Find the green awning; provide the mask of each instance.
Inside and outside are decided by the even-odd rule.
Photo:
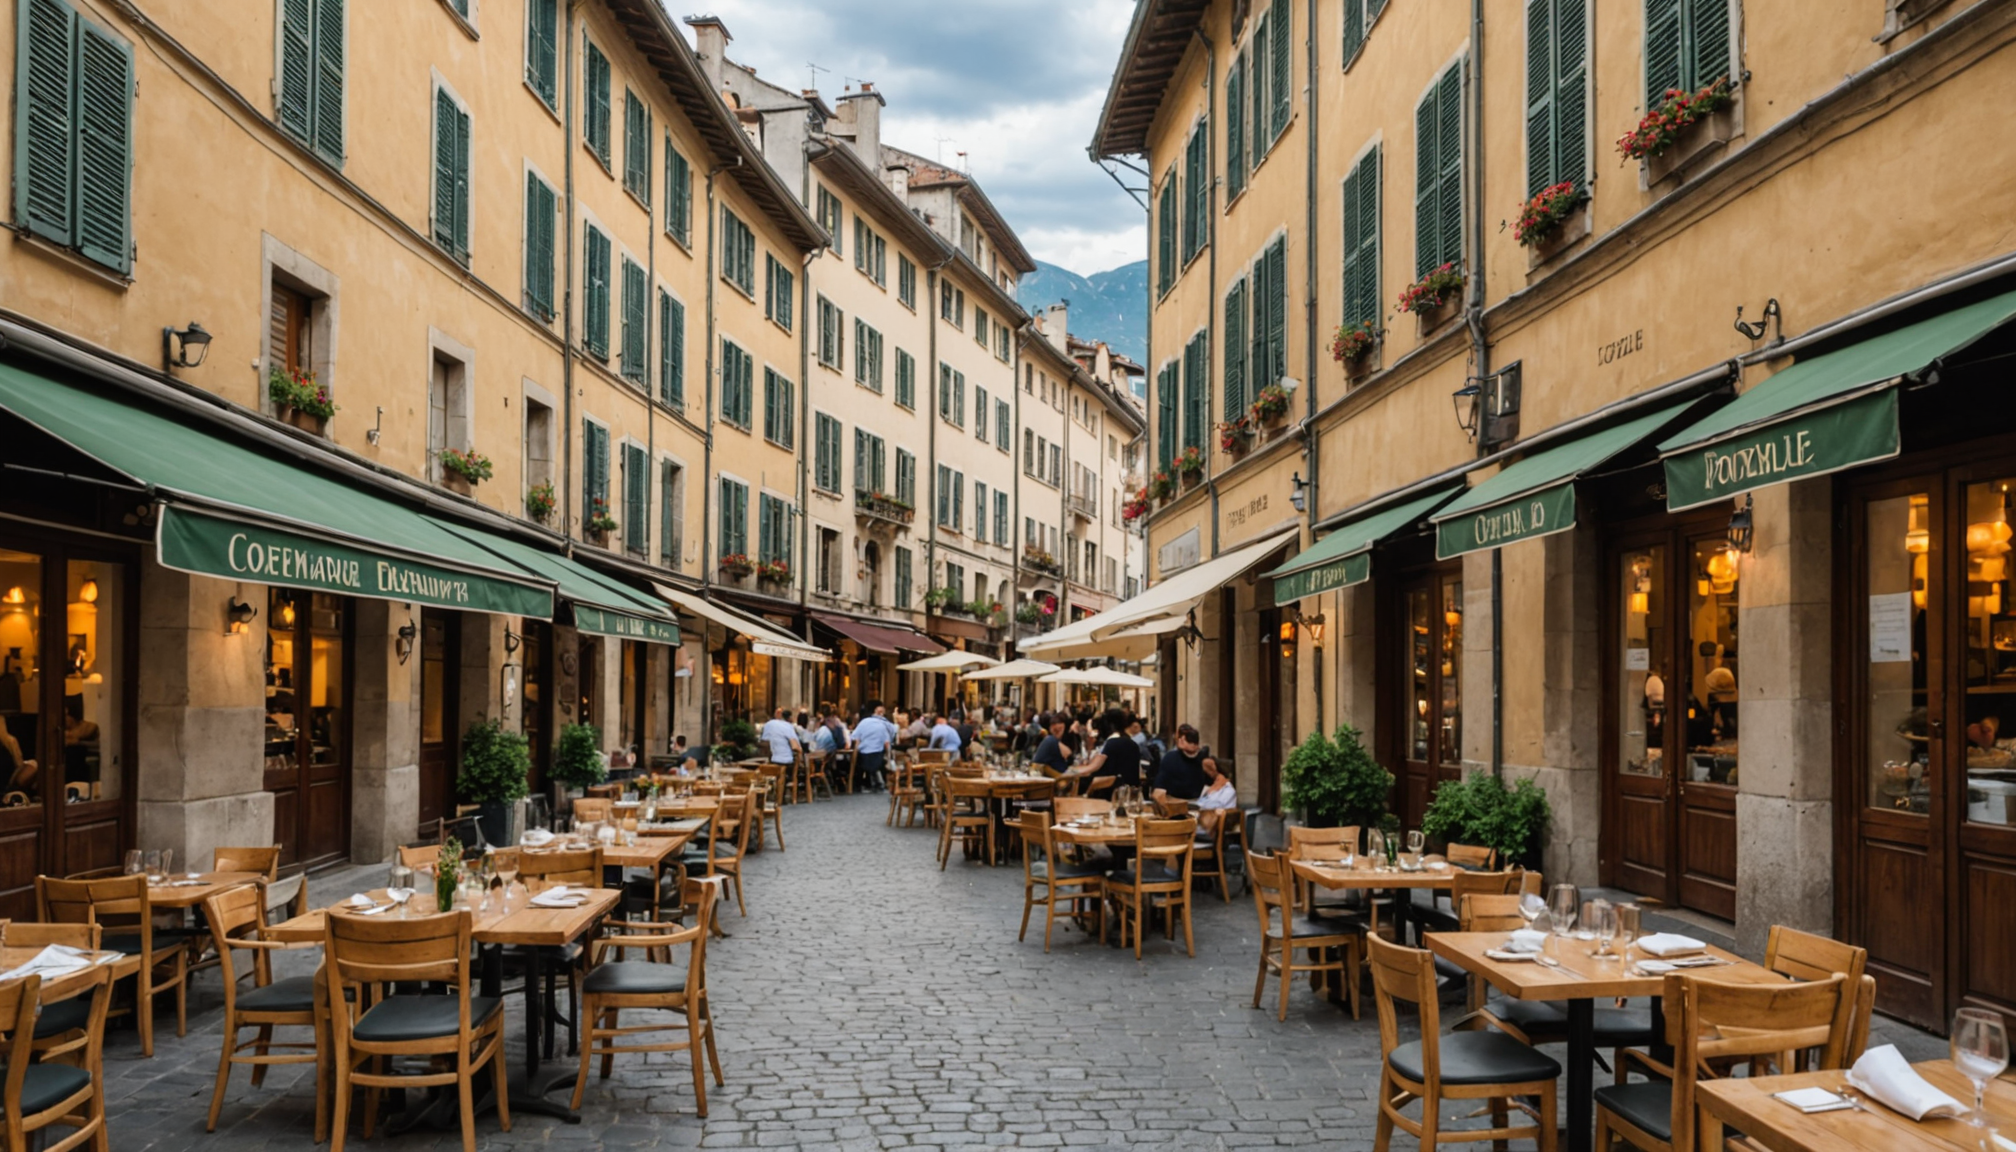
[[[1677,418],[1692,401],[1671,405],[1617,426],[1593,432],[1525,457],[1474,487],[1431,517],[1436,526],[1438,559],[1448,559],[1470,552],[1549,535],[1575,527],[1577,511],[1575,486],[1576,478],[1634,447]]]
[[[0,363],[0,407],[134,482],[162,502],[157,519],[157,558],[166,567],[224,579],[467,610],[549,618],[553,609],[552,582],[523,571],[424,517],[417,509],[243,444],[127,398],[104,394]]]
[[[1658,445],[1665,460],[1668,509],[1676,511],[1724,499],[1761,486],[1828,473],[1895,456],[1901,450],[1896,383],[1961,350],[2016,316],[2016,291],[1991,298],[1799,362],[1751,388],[1734,401]]]
[[[1448,501],[1460,490],[1460,486],[1452,485],[1411,501],[1373,513],[1340,526],[1306,552],[1266,574],[1274,580],[1274,603],[1279,606],[1318,592],[1359,584],[1370,578],[1371,549],[1387,537],[1408,528]]]
[[[437,521],[442,527],[476,543],[530,573],[557,583],[559,596],[572,604],[576,630],[593,634],[677,645],[681,640],[677,617],[655,600],[568,557],[547,552],[518,541],[458,524]]]

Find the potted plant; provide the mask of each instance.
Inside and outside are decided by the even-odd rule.
[[[1441,841],[1491,847],[1498,852],[1501,866],[1514,864],[1537,870],[1541,865],[1541,847],[1552,812],[1545,792],[1530,779],[1522,779],[1509,788],[1501,778],[1488,773],[1477,773],[1464,780],[1441,783],[1422,815],[1422,832]]]
[[[1061,569],[1055,557],[1047,551],[1032,545],[1025,545],[1023,555],[1024,564],[1036,571],[1053,576],[1061,574]]]
[[[1397,311],[1415,314],[1425,332],[1445,320],[1448,307],[1463,291],[1467,280],[1453,263],[1444,263],[1405,288],[1400,295],[1396,305]]]
[[[1271,384],[1261,388],[1249,409],[1249,415],[1256,424],[1267,427],[1275,426],[1285,418],[1290,408],[1289,392],[1278,384]]]
[[[1204,473],[1205,461],[1203,453],[1196,445],[1185,447],[1174,460],[1174,467],[1182,479],[1182,483],[1186,489],[1200,482]]]
[[[491,478],[493,474],[493,465],[489,458],[477,453],[449,448],[441,451],[439,459],[445,486],[464,495],[470,495],[474,485]]]
[[[602,754],[600,730],[594,725],[577,723],[563,725],[559,732],[548,777],[560,788],[569,791],[583,789],[590,785],[601,783],[607,777],[607,763]]]
[[[746,578],[755,571],[755,562],[745,553],[730,553],[719,557],[718,566],[721,575],[727,578]]]
[[[583,526],[590,542],[606,547],[610,535],[617,527],[617,523],[610,511],[606,496],[597,495],[591,498],[590,514],[584,520]]]
[[[759,562],[756,568],[756,575],[759,582],[774,585],[789,585],[791,578],[789,562],[779,559]]]
[[[1132,497],[1122,505],[1121,514],[1123,522],[1133,522],[1147,515],[1151,507],[1149,489],[1145,485],[1134,493]]]
[[[1044,617],[1043,610],[1036,601],[1026,601],[1016,607],[1015,619],[1018,623],[1026,625],[1033,625],[1041,622]]]
[[[457,838],[451,836],[445,839],[437,856],[435,867],[435,892],[436,908],[438,912],[448,912],[453,908],[460,881],[463,847]]]
[[[1385,813],[1394,776],[1378,764],[1362,743],[1359,732],[1348,724],[1340,725],[1332,736],[1315,731],[1291,752],[1281,769],[1282,807],[1298,813],[1303,824],[1310,826],[1374,825]]]
[[[526,492],[525,507],[528,515],[541,524],[548,523],[557,506],[557,500],[553,484],[549,482],[533,486]]]
[[[461,768],[455,783],[458,802],[477,805],[477,819],[486,843],[506,845],[516,842],[509,824],[510,804],[525,797],[529,792],[528,777],[531,765],[528,743],[522,734],[506,730],[498,719],[474,723],[463,735]]]
[[[1177,493],[1177,487],[1176,482],[1167,469],[1157,470],[1151,480],[1148,489],[1156,498],[1166,502],[1172,499]]]
[[[723,723],[720,732],[720,742],[713,747],[714,754],[728,761],[747,759],[756,754],[758,734],[754,725],[743,719],[734,719]]]
[[[1622,159],[1643,162],[1648,185],[1658,182],[1710,148],[1727,141],[1734,126],[1724,114],[1735,104],[1729,78],[1725,76],[1693,93],[1669,88],[1660,107],[1647,112],[1636,127],[1616,141]]]
[[[1567,235],[1566,224],[1587,200],[1587,193],[1571,182],[1561,182],[1544,189],[1526,202],[1512,226],[1513,235],[1516,242],[1541,254],[1551,253]]]
[[[1219,441],[1221,452],[1236,458],[1244,453],[1251,444],[1254,434],[1253,424],[1248,414],[1242,414],[1237,419],[1219,424]]]
[[[924,593],[923,600],[928,612],[940,613],[947,608],[964,609],[960,602],[958,590],[951,588],[931,588]]]
[[[1330,350],[1334,360],[1346,366],[1347,374],[1358,375],[1369,363],[1369,354],[1377,345],[1381,334],[1372,321],[1366,320],[1354,325],[1340,325],[1336,330]]]
[[[313,373],[289,371],[276,365],[269,372],[268,391],[280,418],[307,432],[318,435],[325,434],[327,421],[338,408],[330,398],[326,389],[318,383]]]

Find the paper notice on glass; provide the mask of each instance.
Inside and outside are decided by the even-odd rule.
[[[1911,661],[1911,592],[1890,593],[1869,596],[1870,663],[1907,662]]]
[[[1638,647],[1630,647],[1625,650],[1624,657],[1624,666],[1627,671],[1639,671],[1648,670],[1650,666],[1650,648]]]

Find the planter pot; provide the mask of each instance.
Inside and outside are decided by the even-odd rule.
[[[607,547],[609,540],[609,531],[606,529],[586,528],[584,532],[584,537],[589,543],[602,547]]]
[[[1584,238],[1591,234],[1591,221],[1586,199],[1570,212],[1548,236],[1527,247],[1529,259],[1529,272],[1549,262]]]
[[[471,481],[461,474],[453,471],[444,470],[442,476],[442,485],[447,489],[464,496],[472,495],[473,485]]]
[[[1369,349],[1353,357],[1349,357],[1342,363],[1347,380],[1354,383],[1366,379],[1375,369],[1375,360],[1374,349]]]
[[[483,803],[477,807],[476,815],[478,826],[486,843],[493,846],[508,846],[516,843],[515,829],[510,827],[513,805],[500,801]]]
[[[1690,125],[1673,145],[1658,156],[1646,157],[1642,162],[1646,187],[1652,187],[1671,177],[1683,176],[1685,171],[1725,145],[1735,134],[1735,110],[1733,106]]]
[[[281,419],[299,429],[314,435],[321,436],[326,434],[327,417],[314,415],[292,407],[281,409]]]
[[[1456,297],[1438,302],[1434,307],[1417,310],[1414,314],[1417,320],[1419,337],[1425,339],[1438,328],[1457,315],[1458,311]]]
[[[1203,481],[1203,472],[1185,473],[1181,475],[1181,489],[1186,492],[1198,486]]]

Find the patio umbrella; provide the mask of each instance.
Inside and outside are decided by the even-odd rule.
[[[896,666],[901,671],[938,672],[958,673],[965,668],[977,665],[994,666],[1002,663],[997,659],[976,653],[954,650]]]
[[[1036,677],[1061,670],[1058,665],[1035,659],[1023,658],[1005,664],[964,675],[965,680],[1004,680]]]
[[[1062,670],[1039,678],[1037,683],[1062,684],[1079,684],[1128,688],[1139,688],[1154,687],[1156,682],[1150,679],[1125,673],[1106,667]]]

